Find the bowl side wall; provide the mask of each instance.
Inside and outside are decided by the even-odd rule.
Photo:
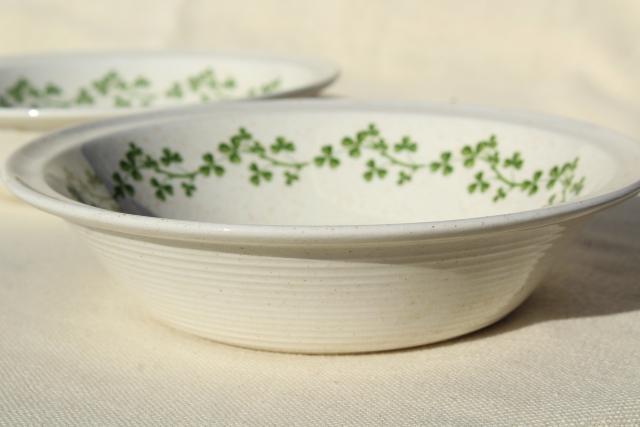
[[[535,229],[506,233],[494,233],[483,237],[427,240],[410,244],[394,245],[251,247],[162,242],[78,227],[114,278],[136,295],[154,317],[176,328],[224,343],[265,350],[305,353],[349,353],[388,350],[428,344],[465,334],[493,323],[517,307],[532,291],[544,276],[552,260],[575,228],[572,221],[569,226],[556,224]]]

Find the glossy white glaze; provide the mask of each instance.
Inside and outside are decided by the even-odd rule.
[[[507,113],[478,108],[326,101],[278,101],[192,108],[107,121],[49,135],[19,150],[9,161],[5,178],[11,191],[31,204],[60,216],[75,224],[115,278],[133,292],[153,316],[179,329],[230,344],[269,350],[308,353],[348,353],[395,349],[431,343],[475,331],[505,316],[530,294],[588,215],[633,196],[640,190],[639,174],[640,145],[615,133],[571,121],[521,113]],[[420,141],[435,141],[436,150],[425,149],[427,156],[471,142],[491,129],[508,141],[509,151],[519,149],[533,166],[547,169],[545,162],[560,155],[580,155],[587,180],[582,193],[548,207],[545,198],[515,188],[507,200],[494,201],[484,193],[469,193],[464,167],[457,163],[441,191],[431,184],[442,177],[428,174],[412,188],[381,180],[362,183],[360,157],[339,163],[341,167],[312,169],[293,187],[274,179],[256,186],[248,180],[247,165],[232,172],[239,163],[224,163],[229,172],[220,177],[200,177],[198,190],[190,197],[174,193],[161,200],[150,191],[148,171],[141,181],[129,181],[137,189],[131,195],[111,201],[115,186],[110,177],[125,152],[123,142],[137,141],[150,153],[172,142],[184,152],[184,167],[199,160],[208,140],[219,142],[229,130],[248,123],[260,133],[305,138],[297,154],[311,153],[372,117],[384,129],[397,136],[408,130]],[[98,184],[81,197],[110,209],[120,209],[130,213],[116,212],[72,200],[63,171],[92,167]],[[309,204],[306,198],[331,193],[334,203]],[[225,206],[225,210],[208,209],[197,198]],[[420,198],[420,191],[430,191],[431,199]],[[394,191],[405,191],[406,198],[396,197]],[[147,213],[134,215],[132,206]],[[504,183],[497,178],[490,189]],[[235,208],[239,222],[231,222]]]
[[[538,229],[490,234],[481,237],[418,241],[402,245],[344,245],[325,247],[302,245],[260,247],[186,244],[150,239],[142,240],[85,228],[78,228],[115,278],[128,287],[153,316],[173,326],[220,342],[266,350],[307,353],[343,353],[377,351],[422,345],[461,335],[486,326],[503,317],[521,303],[537,285],[562,246],[567,233],[564,226],[550,225]]]

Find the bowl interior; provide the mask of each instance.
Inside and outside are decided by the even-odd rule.
[[[0,61],[0,108],[74,109],[101,108],[141,108],[235,99],[275,96],[279,94],[297,90],[333,77],[334,71],[318,64],[310,64],[293,60],[216,54],[178,53],[147,53],[136,54],[86,54],[33,57]]]
[[[57,155],[46,164],[46,182],[57,192],[82,203],[139,215],[230,224],[293,225],[346,225],[404,223],[461,219],[518,212],[584,199],[611,191],[636,181],[637,173],[627,166],[640,161],[638,146],[625,149],[599,142],[597,134],[569,132],[559,127],[534,125],[525,121],[479,114],[347,108],[288,108],[238,108],[170,118],[108,134],[77,144]]]

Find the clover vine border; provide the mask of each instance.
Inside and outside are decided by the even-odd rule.
[[[60,85],[52,82],[39,85],[22,76],[0,93],[0,107],[7,108],[21,107],[40,108],[58,108],[85,107],[93,105],[100,100],[108,99],[115,108],[141,107],[151,107],[160,99],[168,99],[175,101],[191,100],[195,97],[202,102],[229,98],[237,94],[238,84],[236,79],[231,76],[219,77],[211,66],[173,82],[163,89],[154,86],[152,81],[148,76],[140,75],[128,79],[116,70],[110,70],[100,77],[80,87],[73,95],[66,93]],[[245,95],[250,98],[275,93],[281,86],[282,82],[280,78],[276,78],[248,88]]]
[[[118,170],[113,172],[113,196],[115,200],[135,195],[136,185],[146,181],[153,187],[155,197],[163,202],[177,193],[176,186],[189,198],[196,192],[198,179],[214,176],[223,177],[228,167],[237,166],[247,160],[248,181],[257,187],[273,181],[278,170],[286,185],[293,185],[301,179],[301,174],[310,167],[336,169],[342,164],[344,155],[353,160],[366,157],[362,177],[367,182],[386,179],[394,173],[396,185],[405,185],[412,181],[415,175],[423,171],[444,176],[452,175],[458,167],[474,170],[473,181],[467,184],[466,189],[469,194],[486,194],[491,190],[492,202],[498,202],[507,198],[516,190],[530,197],[544,190],[548,193],[547,201],[548,205],[566,201],[569,196],[577,196],[583,190],[586,178],[576,176],[580,158],[550,166],[547,170],[537,169],[529,176],[516,178],[517,173],[522,170],[525,161],[517,150],[506,157],[499,151],[497,137],[493,135],[472,145],[465,145],[456,152],[446,150],[439,153],[433,160],[426,162],[414,162],[413,157],[419,151],[418,143],[409,136],[405,136],[390,144],[381,134],[377,126],[373,123],[351,135],[345,136],[338,144],[322,146],[317,154],[307,160],[295,160],[291,157],[297,152],[295,143],[280,135],[270,144],[263,144],[244,128],[240,128],[226,140],[218,144],[217,149],[203,154],[199,165],[189,170],[183,170],[183,155],[165,146],[160,156],[153,156],[134,143],[129,143],[127,151],[118,164]]]

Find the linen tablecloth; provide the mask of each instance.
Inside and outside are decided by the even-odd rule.
[[[0,425],[640,425],[640,197],[594,217],[537,291],[506,319],[477,333],[445,343],[402,351],[356,356],[310,356],[275,354],[235,348],[177,332],[150,319],[138,302],[106,275],[85,244],[62,221],[0,194]],[[326,57],[341,63],[345,74],[330,93],[341,96],[468,102],[553,112],[591,121],[640,137],[640,24],[639,1],[540,0],[535,2],[491,1],[313,1],[272,0],[239,2],[171,0],[161,2],[113,0],[109,2],[6,0],[0,4],[0,54],[59,49],[96,49],[132,47],[241,48]],[[0,158],[36,134],[0,130]]]

